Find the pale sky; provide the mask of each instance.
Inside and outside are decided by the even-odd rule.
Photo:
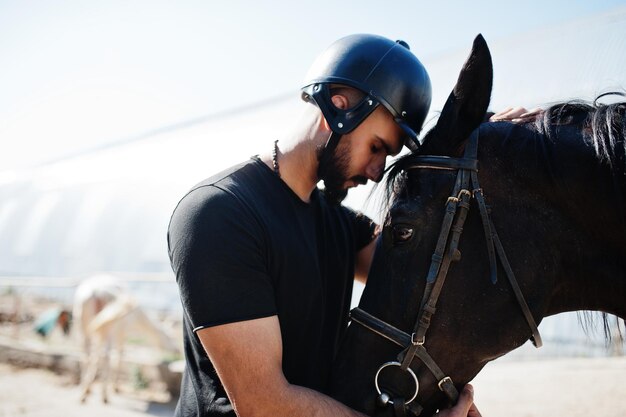
[[[265,3],[239,0],[209,1],[110,0],[106,1],[40,1],[0,0],[0,171],[24,168],[103,144],[122,140],[184,121],[240,107],[297,91],[308,67],[318,53],[334,40],[352,33],[373,33],[407,41],[417,57],[429,57],[461,48],[468,50],[475,35],[480,32],[489,40],[504,38],[554,24],[599,13],[626,4],[626,0],[565,0],[509,2],[455,0],[435,2],[412,0],[384,1],[270,1]]]

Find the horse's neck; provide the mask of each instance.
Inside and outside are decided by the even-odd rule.
[[[548,312],[549,315],[567,311],[588,310],[601,311],[614,314],[626,320],[626,306],[624,302],[626,298],[626,278],[623,261],[614,259],[609,255],[604,255],[592,249],[591,254],[582,254],[576,259],[561,259],[563,266],[556,278]]]
[[[521,135],[513,144],[503,145],[498,141],[484,144],[483,150],[488,156],[502,163],[499,167],[485,167],[481,182],[487,194],[500,193],[499,202],[494,203],[494,210],[504,211],[500,218],[515,221],[506,228],[516,229],[513,236],[516,240],[531,239],[536,240],[533,248],[536,263],[528,267],[527,273],[534,276],[538,286],[550,281],[550,288],[546,288],[551,294],[547,307],[547,315],[576,310],[599,310],[626,318],[626,236],[620,204],[615,204],[613,178],[605,167],[601,167],[596,156],[583,148],[571,150],[564,145],[560,150],[545,138]],[[520,254],[519,263],[529,259],[528,254]],[[509,149],[515,145],[520,147],[513,152]],[[511,219],[511,213],[517,213],[517,217]]]
[[[556,194],[567,224],[575,231],[569,234],[572,242],[563,245],[571,250],[562,261],[569,269],[564,271],[557,289],[557,295],[561,295],[564,305],[571,304],[570,310],[598,310],[618,315],[626,319],[626,237],[626,225],[624,221],[623,188],[606,162],[601,162],[593,152],[583,152],[590,149],[578,144],[578,148],[571,152],[564,151],[556,154],[554,160],[557,180],[555,180]],[[552,232],[560,234],[560,229]]]

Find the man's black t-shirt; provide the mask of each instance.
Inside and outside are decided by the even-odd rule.
[[[277,315],[280,323],[283,348],[283,372],[290,383],[325,392],[332,362],[339,340],[346,326],[351,294],[356,252],[373,240],[374,225],[369,219],[344,207],[327,204],[322,192],[314,190],[310,203],[305,203],[271,170],[260,160],[254,158],[197,184],[179,203],[172,216],[168,233],[168,244],[172,266],[177,278],[184,312],[183,322],[186,364],[176,416],[234,416],[229,400],[195,332],[205,327]]]

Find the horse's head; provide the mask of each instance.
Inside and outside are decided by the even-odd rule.
[[[376,252],[366,287],[339,355],[333,382],[333,396],[358,410],[377,415],[391,415],[398,402],[407,402],[417,393],[409,408],[415,415],[423,407],[422,415],[430,415],[454,399],[455,392],[474,377],[486,363],[523,344],[532,334],[532,315],[544,307],[536,298],[549,284],[523,283],[521,290],[533,311],[525,315],[502,267],[496,264],[497,244],[486,237],[485,223],[516,220],[526,226],[540,210],[545,217],[551,215],[535,198],[536,210],[516,206],[517,198],[534,192],[512,188],[513,180],[505,177],[505,161],[495,156],[498,145],[488,139],[504,123],[478,129],[484,119],[490,99],[492,80],[491,56],[484,39],[478,36],[436,126],[427,134],[419,151],[400,160],[390,174],[393,178],[388,185],[392,202]],[[507,251],[529,253],[533,244],[519,227],[507,224],[506,243]],[[493,208],[476,203],[472,173],[476,173],[475,159],[480,159],[480,181]],[[470,136],[480,134],[481,144],[478,156],[466,153]],[[455,212],[449,215],[451,198],[456,200]],[[527,267],[536,267],[531,256],[526,256]],[[460,167],[466,168],[466,179],[459,179]],[[453,237],[461,232],[463,228],[457,248]],[[549,272],[551,264],[543,264],[542,271]],[[524,129],[506,123],[506,129]],[[494,267],[498,272],[498,280],[491,274]],[[494,248],[491,264],[488,248]],[[469,212],[460,214],[463,205]],[[467,216],[463,223],[458,216]],[[536,219],[540,228],[543,219]],[[419,325],[420,316],[425,323]]]

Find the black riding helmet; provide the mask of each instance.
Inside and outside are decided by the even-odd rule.
[[[407,134],[408,138],[405,144],[412,150],[416,150],[419,146],[418,136],[429,109],[431,101],[431,83],[425,68],[410,50],[408,45],[403,41],[394,41],[380,36],[367,34],[357,34],[345,37],[335,42],[318,57],[307,74],[302,96],[304,100],[313,102],[318,106],[337,137],[353,130],[380,104],[384,106]],[[355,88],[367,94],[362,100],[350,109],[345,110],[336,108],[331,101],[330,84],[340,84]]]

